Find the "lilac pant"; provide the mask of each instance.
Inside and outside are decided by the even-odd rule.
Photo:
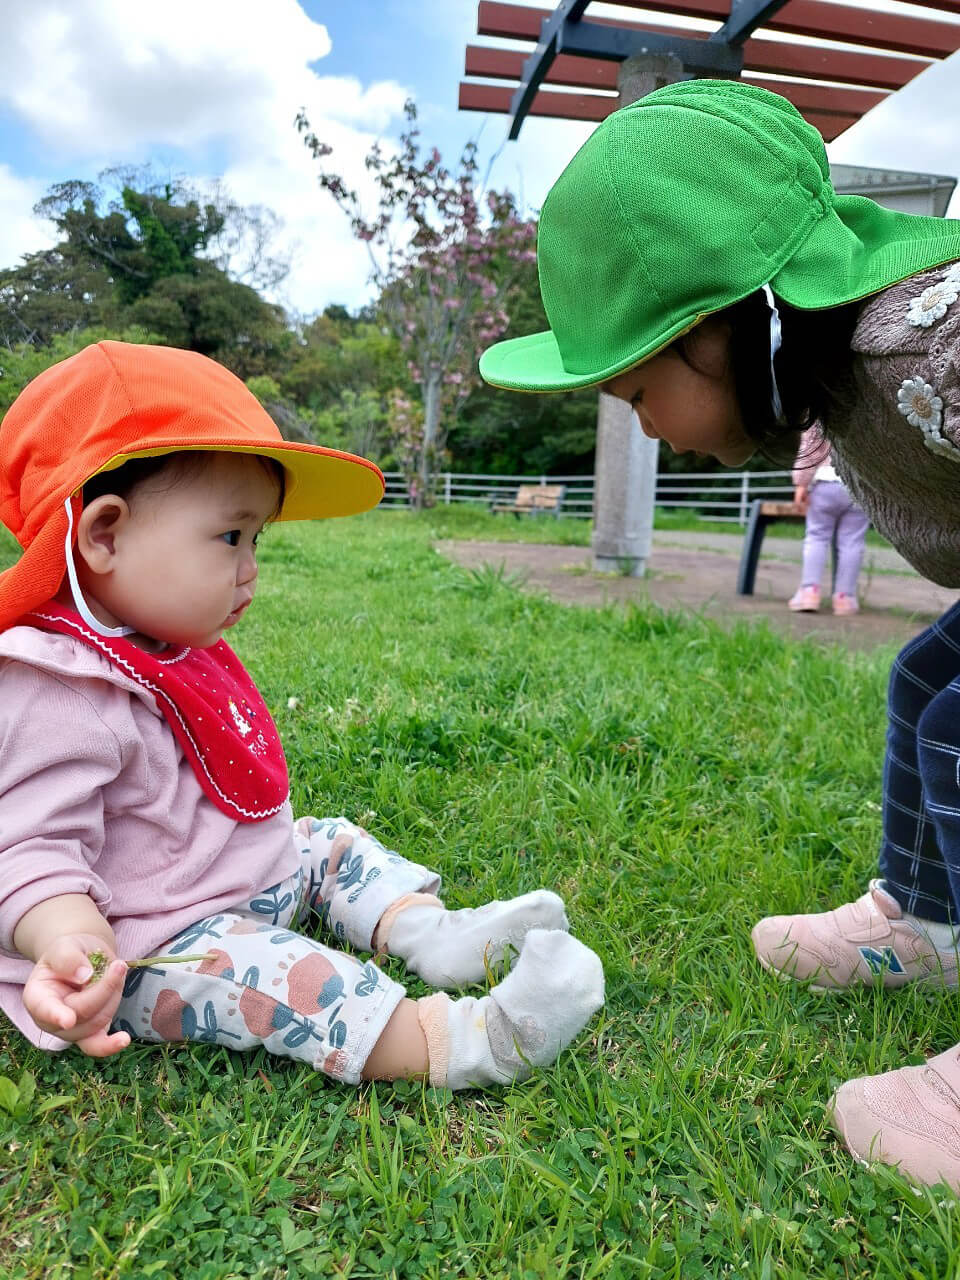
[[[836,535],[836,562],[834,592],[855,596],[863,556],[865,536],[869,523],[868,518],[856,504],[842,482],[819,481],[810,488],[804,543],[801,582],[803,586],[820,586],[831,544]]]

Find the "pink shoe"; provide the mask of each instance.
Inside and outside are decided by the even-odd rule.
[[[856,597],[846,593],[835,593],[832,598],[832,606],[834,615],[839,616],[847,616],[855,614],[859,612],[859,605]]]
[[[815,612],[819,610],[821,595],[820,588],[816,586],[801,586],[788,602],[788,608],[793,611]]]
[[[823,990],[861,986],[899,987],[917,981],[948,988],[958,987],[958,948],[937,949],[914,916],[905,918],[899,904],[881,885],[881,880],[872,880],[868,892],[859,899],[827,913],[769,917],[760,921],[752,930],[753,947],[762,966],[782,977],[801,980],[814,979],[813,990]]]
[[[864,1164],[879,1162],[899,1167],[901,1174],[920,1184],[933,1185],[942,1182],[960,1189],[960,1046],[956,1046],[918,1066],[908,1066],[876,1076],[857,1078],[842,1085],[827,1105],[828,1119],[855,1159]]]

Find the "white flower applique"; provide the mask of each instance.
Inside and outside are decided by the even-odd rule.
[[[898,410],[911,425],[920,427],[924,436],[924,445],[933,452],[956,461],[960,461],[960,449],[941,435],[943,400],[936,393],[934,388],[921,377],[917,376],[903,381],[897,394]]]
[[[907,314],[908,323],[914,326],[928,328],[945,315],[948,308],[960,295],[960,272],[956,278],[950,274],[943,280],[927,287],[916,297],[910,300]]]
[[[951,265],[944,278],[942,282],[950,288],[960,290],[960,262]]]

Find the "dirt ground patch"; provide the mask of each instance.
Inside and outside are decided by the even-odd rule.
[[[545,592],[562,603],[596,607],[613,601],[650,601],[665,609],[688,609],[721,621],[763,618],[780,631],[822,642],[840,642],[859,650],[885,644],[903,645],[955,602],[958,593],[938,587],[915,573],[890,551],[869,550],[860,583],[862,611],[852,618],[834,618],[827,603],[818,614],[793,614],[785,604],[797,586],[801,544],[784,539],[766,539],[753,596],[738,596],[736,586],[741,540],[737,535],[656,534],[648,576],[641,579],[593,572],[588,548],[527,543],[441,541],[436,549],[467,569],[489,564],[519,578],[527,589]]]

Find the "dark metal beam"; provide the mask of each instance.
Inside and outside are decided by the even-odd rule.
[[[738,40],[731,41],[717,33],[709,40],[671,36],[653,32],[637,32],[604,24],[581,21],[589,0],[560,0],[555,11],[542,23],[536,48],[524,64],[522,79],[511,99],[509,138],[515,140],[555,59],[560,53],[618,61],[644,54],[672,55],[680,59],[685,70],[697,75],[710,74],[737,78],[743,67],[742,43],[766,15],[782,7],[786,0],[729,0],[734,9],[742,9],[742,14],[730,18],[743,33]]]
[[[619,61],[639,55],[673,55],[682,61],[684,68],[701,74],[708,72],[727,77],[738,77],[742,68],[743,56],[741,49],[694,38],[685,39],[648,31],[632,31],[591,22],[580,22],[575,25],[561,27],[556,36],[556,52]]]
[[[730,15],[726,22],[708,38],[712,42],[725,44],[729,46],[740,46],[759,27],[767,24],[768,19],[783,7],[787,0],[730,0]]]
[[[509,137],[513,141],[518,137],[524,118],[529,112],[538,91],[556,55],[558,34],[567,22],[576,24],[580,19],[590,0],[560,0],[556,10],[548,20],[543,23],[538,43],[532,55],[527,59],[520,84],[512,98]]]

